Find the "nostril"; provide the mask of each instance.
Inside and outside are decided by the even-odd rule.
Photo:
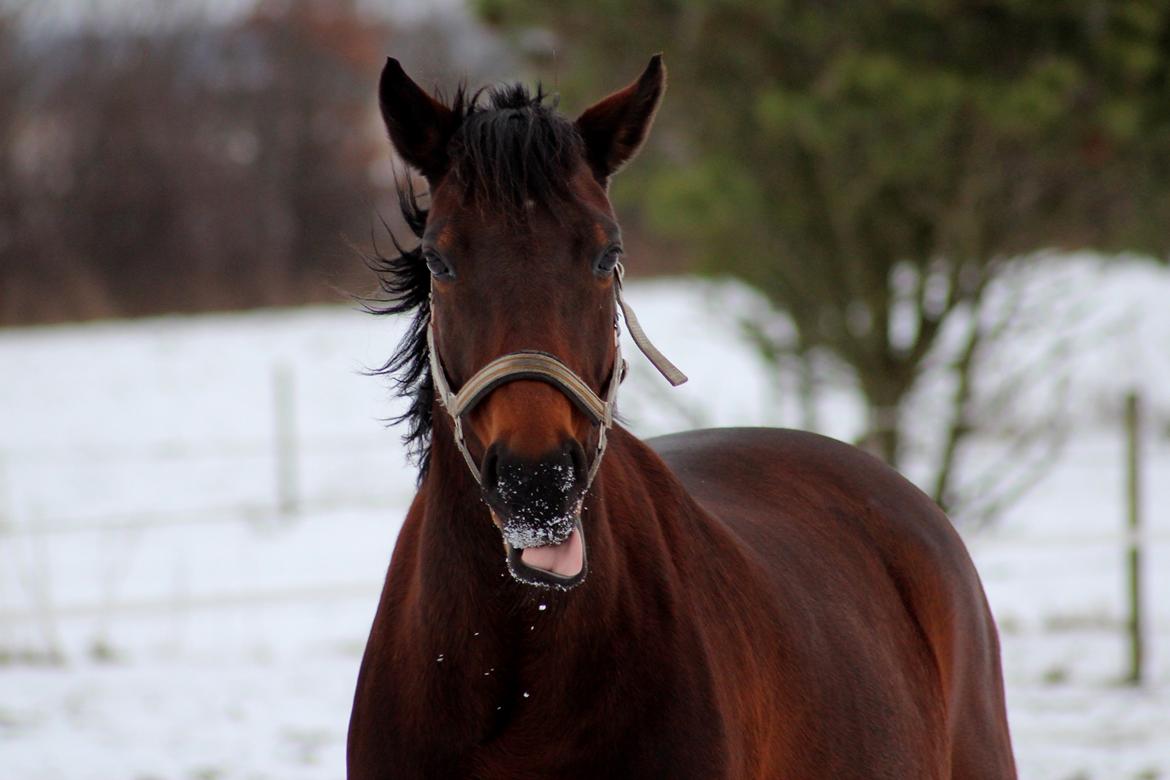
[[[563,448],[568,460],[572,467],[576,480],[585,480],[588,473],[588,465],[585,452],[581,444],[575,439],[569,439],[565,443]]]
[[[494,443],[487,448],[481,464],[481,477],[483,489],[489,492],[493,491],[497,488],[499,473],[499,445]]]

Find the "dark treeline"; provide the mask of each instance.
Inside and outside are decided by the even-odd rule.
[[[432,59],[459,45],[450,25],[406,32],[358,11],[354,2],[261,3],[241,17],[214,24],[202,19],[170,19],[151,26],[100,27],[47,34],[11,17],[0,20],[0,325],[335,300],[343,290],[360,292],[369,286],[356,247],[367,247],[379,214],[393,216],[393,171],[374,105],[375,81],[387,51],[430,49]],[[464,68],[485,68],[464,58]]]

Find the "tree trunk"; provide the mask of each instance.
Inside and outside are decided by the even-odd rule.
[[[904,398],[909,389],[909,384],[901,382],[890,376],[863,378],[862,387],[867,406],[867,429],[860,444],[862,448],[881,458],[892,467],[898,468],[901,443],[901,414]]]
[[[806,430],[816,432],[819,428],[819,422],[817,408],[818,390],[815,373],[815,368],[811,352],[803,343],[798,349],[798,389],[801,420],[800,425]]]

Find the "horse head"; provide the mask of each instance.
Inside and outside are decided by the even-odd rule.
[[[647,135],[665,86],[665,69],[656,55],[638,79],[587,109],[574,121],[559,114],[546,95],[513,85],[445,103],[422,90],[392,58],[382,73],[378,96],[389,136],[400,157],[427,179],[430,203],[419,226],[421,242],[415,257],[430,271],[427,333],[430,372],[437,399],[503,539],[512,576],[528,584],[568,588],[580,583],[588,571],[582,505],[602,458],[623,369],[618,340],[622,246],[620,230],[607,194],[609,178],[635,155]]]

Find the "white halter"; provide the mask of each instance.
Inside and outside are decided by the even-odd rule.
[[[476,481],[482,485],[482,474],[466,446],[462,424],[463,416],[486,398],[492,390],[504,383],[525,379],[543,381],[559,389],[599,428],[598,445],[588,472],[585,490],[591,485],[599,468],[607,443],[607,432],[612,426],[618,388],[625,376],[626,364],[621,355],[618,322],[615,312],[615,348],[613,365],[604,399],[557,357],[541,351],[523,350],[506,354],[491,361],[477,372],[456,392],[452,392],[437,348],[434,333],[434,308],[427,330],[431,374],[438,399],[453,421],[456,443]],[[642,352],[674,387],[687,381],[687,377],[650,342],[633,312],[621,296],[625,269],[620,262],[615,268],[614,289],[616,306],[622,313],[631,337]]]

